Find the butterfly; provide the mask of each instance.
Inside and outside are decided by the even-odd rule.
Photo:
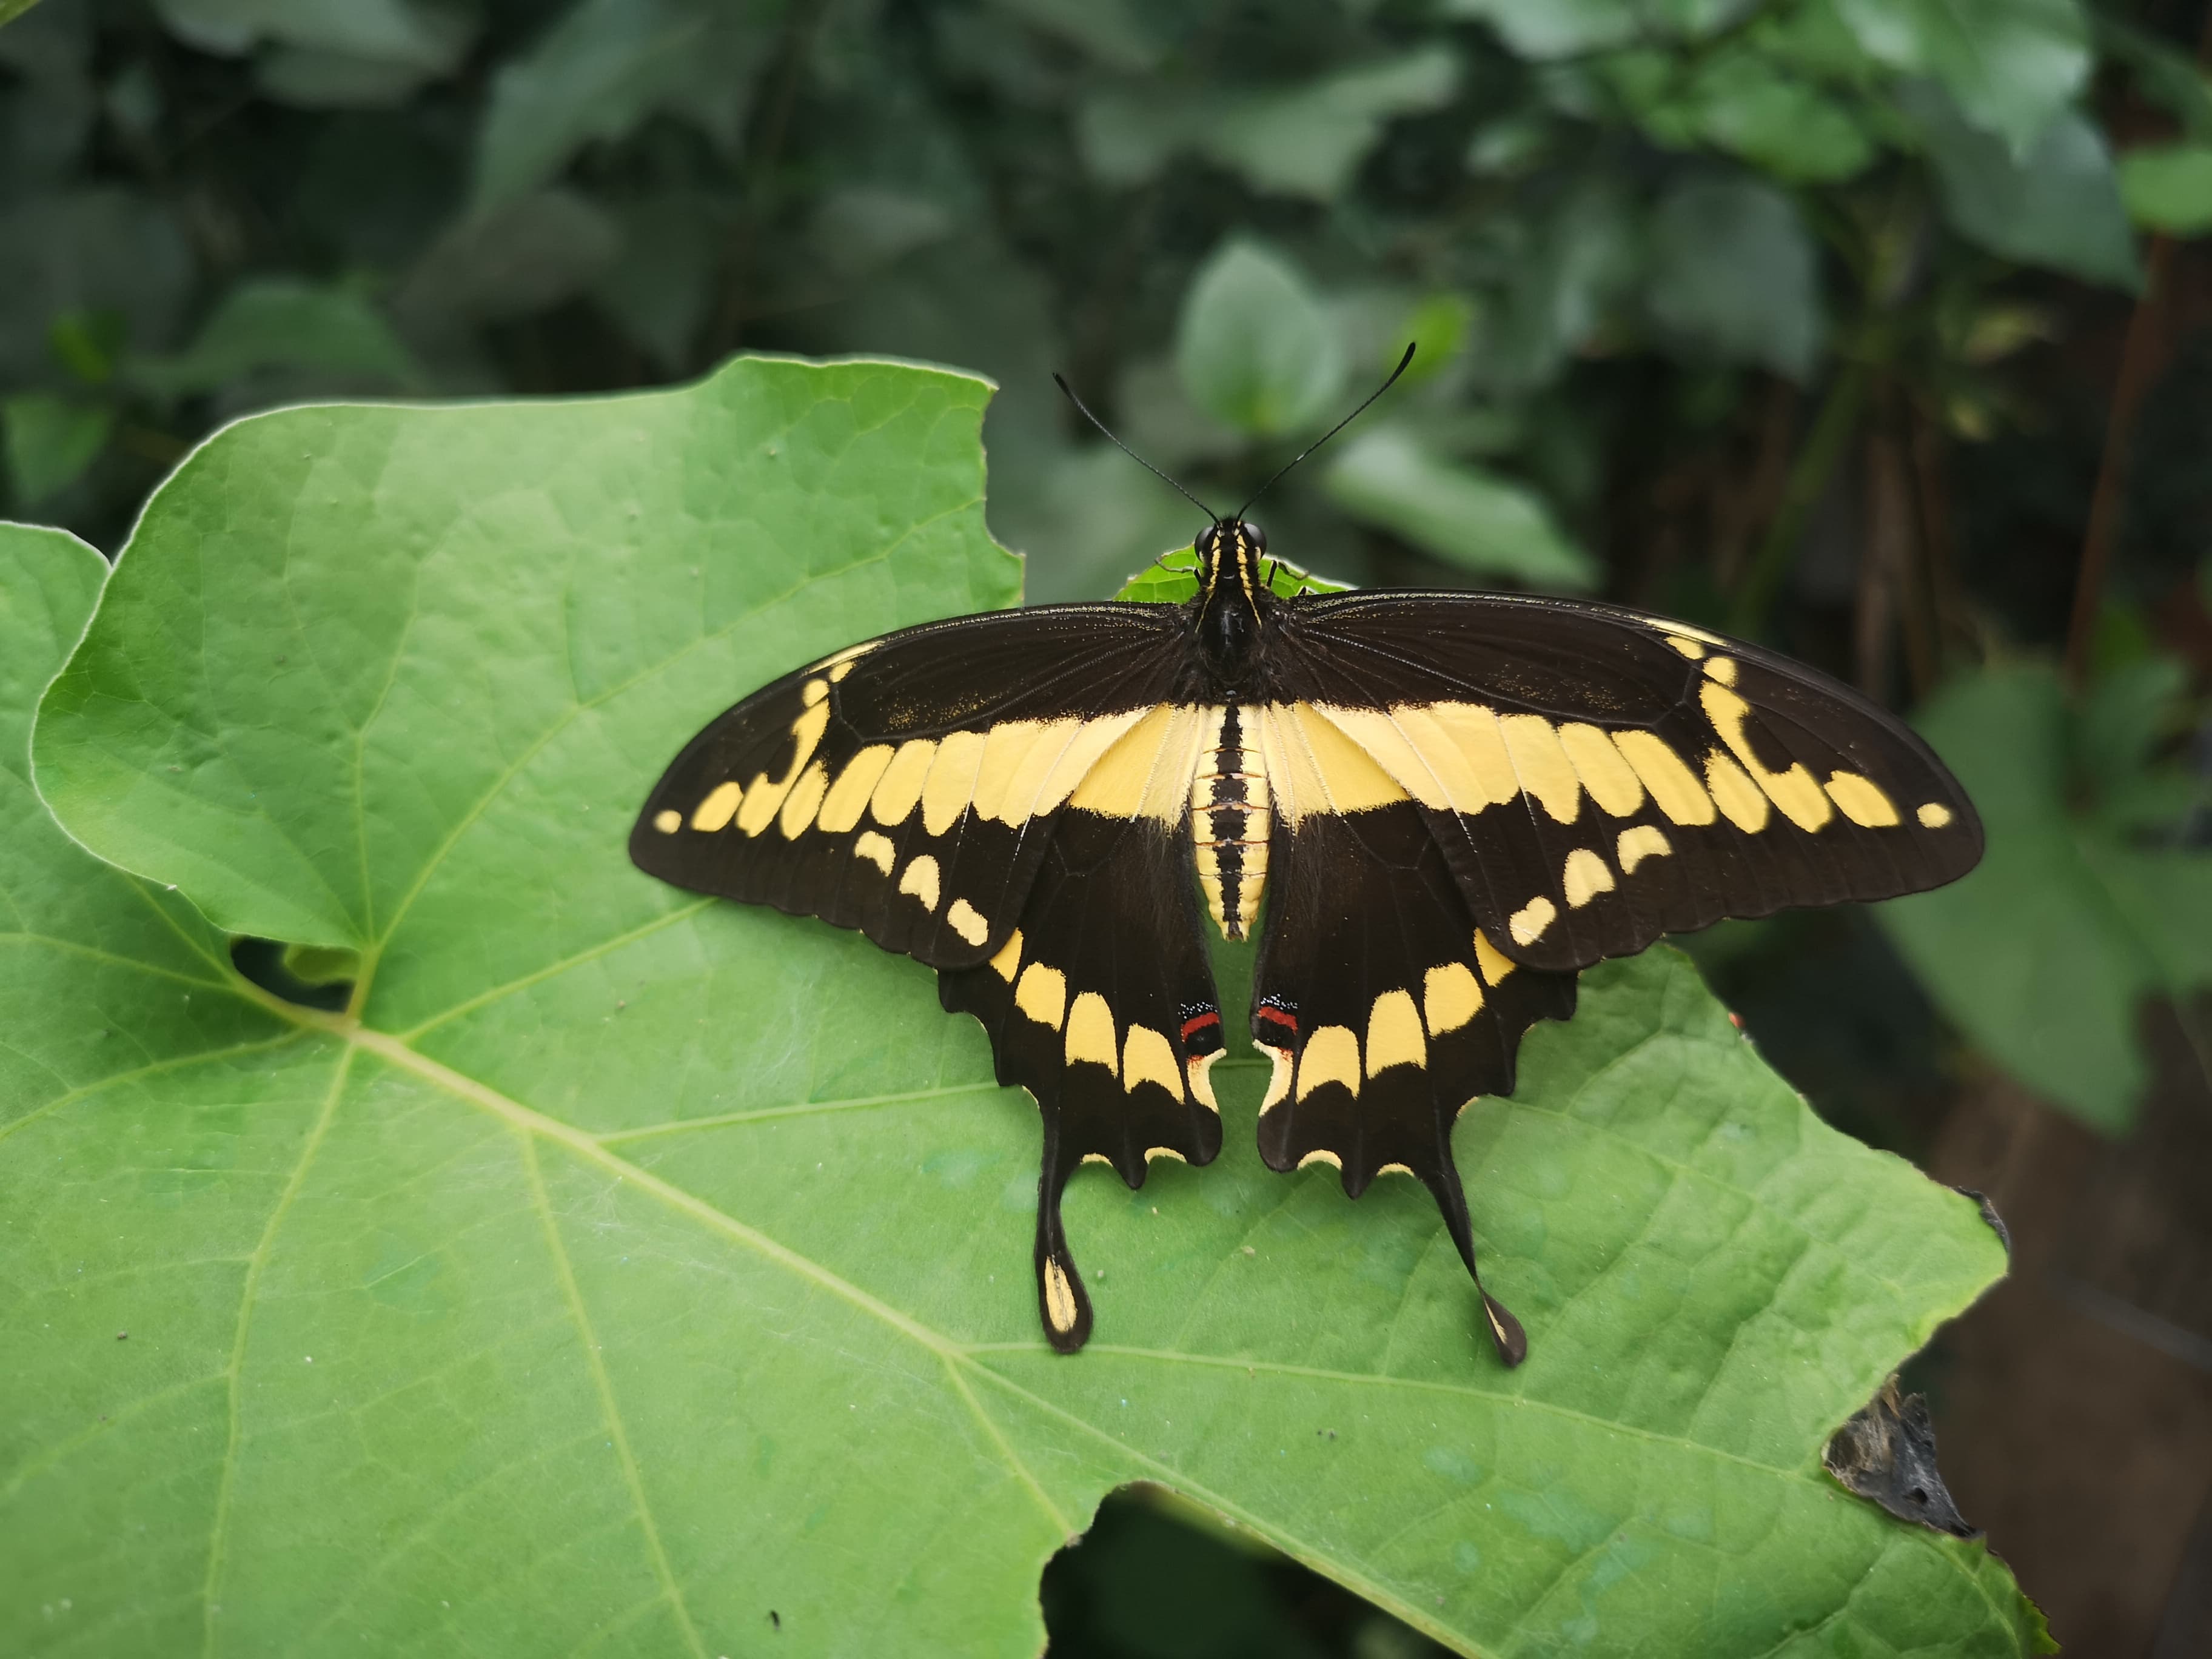
[[[1958,783],[1908,726],[1851,689],[1770,650],[1614,605],[1501,592],[1361,591],[1279,597],[1249,507],[1213,520],[1194,541],[1199,591],[1185,604],[1054,604],[933,622],[850,646],[772,682],[709,723],[651,791],[629,842],[636,866],[680,887],[824,919],[937,969],[942,1006],[982,1023],[1001,1084],[1024,1087],[1038,1103],[1043,1136],[1033,1264],[1044,1334],[1064,1353],[1088,1340],[1094,1315],[1060,1219],[1063,1188],[1083,1161],[1104,1161],[1133,1189],[1157,1157],[1206,1164],[1223,1141],[1209,1071],[1225,1047],[1204,929],[1259,942],[1248,1026],[1273,1066],[1258,1121],[1259,1152],[1274,1170],[1330,1164],[1355,1199],[1381,1174],[1407,1174],[1426,1186],[1472,1278],[1492,1344],[1508,1366],[1526,1356],[1523,1328],[1481,1285],[1469,1212],[1450,1146],[1455,1118],[1474,1096],[1510,1094],[1521,1034],[1574,1012],[1577,969],[1723,919],[1926,890],[1966,873],[1983,848],[1978,817]]]

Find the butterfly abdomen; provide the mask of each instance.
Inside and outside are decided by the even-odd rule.
[[[1201,750],[1192,791],[1190,817],[1198,872],[1209,909],[1226,939],[1244,939],[1255,917],[1267,873],[1271,805],[1264,762],[1257,745],[1248,746],[1242,710],[1233,702],[1217,712],[1215,729]]]

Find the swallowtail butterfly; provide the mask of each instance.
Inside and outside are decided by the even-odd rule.
[[[1036,1097],[1043,1133],[1034,1261],[1041,1317],[1052,1346],[1072,1353],[1089,1338],[1093,1314],[1059,1218],[1062,1188],[1081,1161],[1103,1159],[1134,1188],[1158,1156],[1206,1164],[1222,1145],[1209,1069],[1224,1051],[1224,1028],[1202,929],[1260,939],[1249,1028],[1273,1063],[1257,1127],[1261,1158],[1277,1171],[1325,1162],[1353,1198],[1386,1172],[1423,1182],[1471,1274],[1477,1258],[1450,1132],[1472,1097],[1511,1092],[1518,1039],[1534,1021],[1572,1014],[1577,969],[1723,919],[1927,890],[1969,871],[1983,848],[1978,817],[1955,780],[1906,726],[1856,691],[1771,651],[1617,605],[1505,593],[1373,591],[1279,598],[1265,578],[1266,537],[1239,509],[1197,537],[1198,593],[1182,605],[1109,602],[1043,605],[931,623],[851,646],[762,688],[704,727],[653,787],[629,843],[641,869],[684,888],[823,918],[936,969],[945,1008],[975,1015],[989,1035],[999,1079]],[[1526,1354],[1522,1328],[1475,1279],[1489,1332],[1506,1364]]]

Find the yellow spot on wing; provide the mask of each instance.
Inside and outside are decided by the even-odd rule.
[[[1516,943],[1525,945],[1532,944],[1540,939],[1556,917],[1557,908],[1547,897],[1539,895],[1509,919],[1509,932]]]
[[[1155,1159],[1164,1158],[1181,1163],[1188,1163],[1182,1152],[1172,1147],[1161,1146],[1146,1148],[1146,1158],[1148,1164]]]
[[[897,891],[917,897],[927,909],[934,912],[939,902],[940,876],[938,863],[933,856],[924,854],[912,860],[901,874]]]
[[[1673,849],[1665,834],[1655,825],[1634,825],[1620,833],[1616,848],[1616,855],[1622,872],[1630,874],[1645,858],[1670,855]]]
[[[1451,773],[1467,773],[1464,761],[1448,744],[1421,744],[1413,730],[1420,712],[1408,706],[1385,710],[1317,705],[1313,709],[1374,760],[1402,790],[1424,805],[1438,810],[1452,807],[1455,793],[1463,795],[1471,792],[1465,787],[1455,792]]]
[[[1863,827],[1890,827],[1899,823],[1899,816],[1893,802],[1877,785],[1862,775],[1839,770],[1831,775],[1825,787],[1848,819]]]
[[[1011,984],[1014,981],[1018,969],[1024,937],[1018,927],[1014,930],[999,952],[990,959],[989,965],[1003,980]]]
[[[1644,790],[1636,774],[1604,730],[1585,724],[1566,724],[1559,727],[1559,738],[1584,787],[1601,808],[1613,817],[1628,817],[1638,810],[1644,799]]]
[[[1926,828],[1937,829],[1948,826],[1952,821],[1954,816],[1948,807],[1938,801],[1923,804],[1917,811],[1916,817],[1920,824]]]
[[[1613,740],[1662,811],[1674,823],[1700,826],[1712,823],[1716,817],[1714,804],[1693,774],[1668,743],[1655,733],[1639,729],[1613,732]]]
[[[941,740],[924,786],[921,802],[925,831],[932,836],[943,836],[967,809],[974,793],[978,771],[987,744],[985,733],[963,730],[949,734]]]
[[[1499,985],[1518,965],[1497,948],[1486,935],[1478,930],[1474,936],[1474,947],[1477,965],[1484,983],[1493,988]]]
[[[1313,1031],[1298,1058],[1297,1097],[1304,1102],[1318,1088],[1331,1083],[1341,1084],[1356,1097],[1360,1085],[1360,1055],[1358,1038],[1348,1027],[1330,1024]]]
[[[1405,1064],[1425,1065],[1426,1048],[1420,1019],[1409,992],[1399,988],[1382,994],[1371,1004],[1365,1046],[1365,1070],[1370,1079],[1390,1066]]]
[[[1407,799],[1409,794],[1368,751],[1310,704],[1271,704],[1254,710],[1266,769],[1275,802],[1292,826],[1306,817],[1322,812],[1350,813]]]
[[[894,861],[896,850],[893,844],[888,838],[874,830],[862,832],[854,843],[853,851],[855,856],[866,860],[876,865],[883,875],[887,877],[890,874]]]
[[[882,641],[877,640],[860,642],[835,653],[811,665],[810,672],[818,672],[846,665],[848,672],[851,662],[878,647]],[[833,672],[831,678],[841,678]]]
[[[1219,1109],[1208,1074],[1212,1065],[1226,1050],[1218,1049],[1212,1053],[1193,1058],[1186,1062],[1185,1070],[1192,1097],[1218,1116]]]
[[[1071,736],[1073,722],[1007,721],[1002,721],[988,730],[969,804],[978,817],[1016,823],[1027,816],[1026,800],[1009,807],[1010,793],[1032,752],[1057,726],[1066,726]]]
[[[963,898],[955,898],[946,910],[946,923],[969,946],[981,946],[988,938],[988,927],[985,918]]]
[[[1040,816],[1063,805],[1107,752],[1143,718],[1147,711],[1139,708],[1091,720],[1050,723],[1050,733],[1030,751],[1030,760],[1009,785],[1006,801],[1001,808],[1010,823],[1020,817]],[[1054,736],[1063,726],[1068,732],[1063,739]],[[1034,782],[1029,777],[1033,769],[1037,773]]]
[[[1674,634],[1668,634],[1666,637],[1666,642],[1685,658],[1693,660],[1701,659],[1706,654],[1704,646],[1693,640]]]
[[[1601,854],[1587,848],[1577,848],[1566,855],[1561,877],[1565,896],[1571,909],[1582,908],[1601,893],[1615,890],[1615,878]]]
[[[737,811],[744,793],[743,787],[733,781],[726,781],[719,785],[701,801],[691,816],[691,826],[696,830],[708,832],[719,831],[727,825]]]
[[[1716,749],[1708,752],[1705,761],[1705,781],[1708,791],[1723,815],[1744,833],[1757,834],[1764,829],[1769,818],[1769,799],[1726,753]]]
[[[829,686],[827,680],[813,679],[806,682],[802,689],[802,702],[810,707],[822,702],[828,693]]]
[[[791,731],[794,742],[793,755],[785,777],[773,781],[763,774],[753,778],[736,813],[737,826],[748,836],[757,836],[775,817],[820,741],[830,715],[827,702],[819,702],[805,708],[793,723]]]
[[[902,744],[875,787],[870,803],[871,814],[879,824],[896,825],[904,821],[913,811],[920,799],[938,745],[930,739],[914,739]]]
[[[1162,705],[1139,717],[1089,769],[1067,799],[1069,805],[1116,817],[1151,817],[1171,824],[1180,822],[1187,810],[1207,710],[1194,706]]]
[[[1090,1062],[1102,1065],[1110,1072],[1116,1071],[1118,1054],[1114,1018],[1103,997],[1094,991],[1079,994],[1069,1013],[1065,1030],[1065,1059],[1066,1063]]]
[[[682,814],[672,809],[665,809],[656,814],[653,822],[656,830],[663,834],[672,834],[681,827],[683,821]]]
[[[1450,962],[1427,969],[1424,982],[1423,1012],[1430,1035],[1439,1036],[1465,1026],[1482,1007],[1482,991],[1471,971],[1462,963]]]
[[[1182,1070],[1169,1039],[1160,1032],[1140,1025],[1131,1025],[1124,1042],[1121,1075],[1125,1091],[1133,1092],[1142,1082],[1153,1082],[1178,1101],[1182,1098]]]
[[[1271,1077],[1261,1109],[1261,1115],[1278,1106],[1288,1097],[1296,1067],[1296,1058],[1287,1050],[1263,1045],[1271,1059]]]
[[[1063,1334],[1072,1331],[1078,1322],[1078,1307],[1073,1285],[1066,1273],[1056,1258],[1048,1256],[1045,1261],[1042,1279],[1046,1314],[1054,1329]]]
[[[1512,714],[1500,717],[1499,722],[1515,771],[1523,789],[1540,802],[1549,817],[1560,823],[1573,822],[1578,812],[1581,781],[1552,723],[1538,714]]]
[[[818,759],[811,763],[786,799],[778,816],[778,829],[786,840],[795,840],[814,820],[828,787],[827,773]]]
[[[1510,802],[1521,793],[1521,786],[1497,715],[1486,706],[1467,703],[1437,703],[1426,711],[1437,731],[1461,755],[1474,782],[1464,811],[1480,811],[1483,805]]]
[[[817,817],[819,827],[826,832],[842,833],[856,826],[871,795],[895,753],[888,744],[864,747],[849,760],[835,783],[831,786]]]
[[[839,683],[852,672],[853,665],[850,660],[837,662],[829,669],[827,677],[832,684]]]
[[[1751,713],[1750,705],[1725,685],[1710,680],[1701,687],[1700,700],[1708,718],[1734,756],[1760,788],[1796,825],[1809,832],[1819,830],[1834,816],[1834,806],[1802,763],[1795,763],[1779,774],[1765,769],[1749,743],[1744,726]]]
[[[1056,1030],[1061,1025],[1066,1008],[1066,981],[1060,971],[1034,961],[1023,969],[1014,993],[1015,1007],[1032,1020]]]
[[[1737,665],[1735,659],[1725,657],[1714,657],[1705,663],[1704,672],[1710,678],[1727,686],[1733,686],[1736,680]]]
[[[1307,1152],[1300,1158],[1297,1167],[1302,1170],[1318,1163],[1341,1170],[1341,1159],[1337,1153],[1327,1149],[1316,1149]]]

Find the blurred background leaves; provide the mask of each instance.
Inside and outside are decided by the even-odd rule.
[[[1240,502],[1419,344],[1391,398],[1271,493],[1260,513],[1278,551],[1348,581],[1586,592],[1765,638],[1918,715],[1985,810],[1989,863],[1960,886],[1886,909],[1722,927],[1692,943],[1769,1054],[1837,1121],[2035,1214],[2038,1169],[2093,1171],[2045,1213],[2066,1297],[2020,1317],[2041,1334],[2093,1307],[2198,1381],[2104,1408],[2162,1423],[2165,1510],[2137,1489],[2125,1524],[2044,1535],[2027,1516],[2090,1511],[1995,1456],[1961,1494],[2081,1652],[2212,1648],[2212,1230],[2201,1199],[2212,1149],[2172,1124],[2212,1121],[2212,111],[2205,6],[2173,0],[0,0],[0,514],[63,524],[112,550],[150,488],[216,423],[301,398],[580,392],[688,380],[736,350],[893,354],[981,368],[1002,384],[987,421],[994,531],[1027,556],[1032,599],[1103,595],[1197,527],[1190,505],[1109,447],[1054,392],[1055,369],[1135,448],[1223,509]],[[1959,1398],[2013,1365],[1962,1340],[1953,1357]],[[2079,1440],[2064,1389],[2013,1436]]]

